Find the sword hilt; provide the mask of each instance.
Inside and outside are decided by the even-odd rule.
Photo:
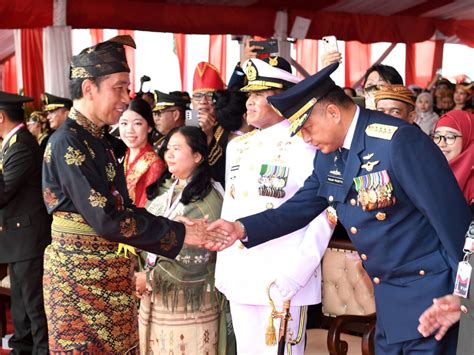
[[[288,325],[288,321],[292,319],[290,311],[290,305],[291,301],[286,299],[283,303],[282,311],[277,311],[273,300],[271,296],[270,291],[271,287],[275,284],[275,280],[268,285],[267,290],[267,295],[269,299],[269,303],[272,310],[270,317],[271,325],[272,326],[268,328],[273,328],[274,333],[273,319],[281,318],[280,324],[278,340],[278,349],[283,348],[284,350],[284,346],[286,339],[286,334]],[[267,341],[267,345],[274,345],[276,341],[275,338],[275,342],[269,343],[271,342]],[[268,330],[267,328],[267,333],[272,333]]]

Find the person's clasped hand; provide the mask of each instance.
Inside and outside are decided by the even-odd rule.
[[[202,247],[206,247],[206,249],[208,245],[225,245],[228,241],[228,237],[226,232],[221,230],[219,231],[214,231],[208,230],[209,225],[207,220],[208,216],[202,219],[191,219],[181,216],[175,218],[175,221],[181,222],[185,225],[186,231],[184,243],[188,245],[192,245]]]

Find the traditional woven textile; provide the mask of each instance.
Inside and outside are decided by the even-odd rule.
[[[44,295],[49,334],[49,343],[51,354],[133,354],[137,351],[138,339],[137,306],[133,294],[132,279],[136,260],[116,255],[117,245],[97,235],[82,217],[78,213],[55,212],[53,216],[52,231],[52,244],[45,250],[44,277]]]
[[[185,303],[184,295],[181,291],[177,296],[178,300],[177,306],[173,312],[164,304],[160,294],[142,296],[139,316],[140,330],[140,354],[144,355],[148,354],[161,355],[177,354],[184,355],[208,355],[217,354],[218,338],[218,325],[219,315],[218,306],[215,301],[211,303],[211,295],[208,291],[203,298],[203,303],[200,310],[194,313],[185,310]]]

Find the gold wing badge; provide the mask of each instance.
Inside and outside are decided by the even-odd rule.
[[[369,161],[361,166],[361,167],[369,172],[371,172],[376,165],[380,163],[380,161],[376,160],[378,161]]]
[[[374,155],[374,153],[368,153],[367,155],[363,156],[363,160],[368,161],[362,165],[361,168],[366,170],[369,172],[371,172],[376,165],[380,163],[380,161],[379,160],[375,161],[370,161],[370,160]]]

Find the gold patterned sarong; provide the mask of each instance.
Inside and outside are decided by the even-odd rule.
[[[138,336],[137,309],[134,297],[133,275],[135,266],[135,259],[116,255],[117,245],[99,236],[95,232],[79,214],[66,212],[55,212],[53,216],[52,231],[52,244],[45,250],[44,275],[44,290],[45,308],[48,323],[50,354],[129,354],[137,352]]]

